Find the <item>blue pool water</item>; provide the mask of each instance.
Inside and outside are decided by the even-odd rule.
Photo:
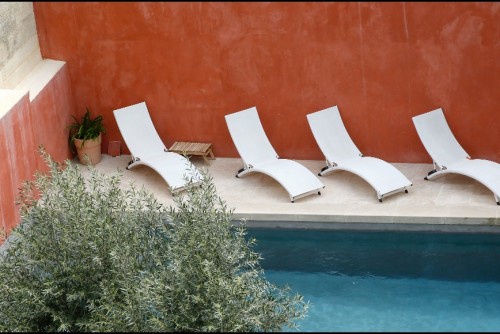
[[[427,232],[380,232],[299,230],[277,229],[253,229],[248,229],[248,234],[258,239],[254,250],[262,254],[261,264],[268,280],[278,285],[288,285],[311,303],[307,317],[299,322],[299,331],[430,331],[477,332],[500,331],[500,234],[431,233]]]

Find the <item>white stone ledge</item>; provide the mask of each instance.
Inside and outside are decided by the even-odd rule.
[[[15,88],[17,90],[28,90],[29,94],[30,102],[33,101],[40,92],[52,79],[64,65],[66,63],[62,61],[47,59],[43,59]]]
[[[18,90],[0,89],[0,119],[10,111],[28,92],[27,90]]]
[[[36,97],[53,78],[64,65],[64,61],[45,59],[40,62],[34,68],[14,89],[0,89],[0,118],[7,114],[26,94],[29,94],[29,99],[31,103]]]

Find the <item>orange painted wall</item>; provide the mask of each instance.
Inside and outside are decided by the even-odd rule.
[[[67,143],[68,133],[67,127],[71,120],[71,114],[75,113],[74,101],[72,96],[67,65],[64,65],[55,76],[40,92],[31,103],[27,93],[9,112],[0,119],[0,152],[2,152],[2,162],[0,166],[0,227],[5,227],[8,233],[19,221],[19,213],[15,201],[19,194],[18,189],[24,181],[33,179],[36,170],[46,171],[47,167],[38,153],[38,145],[43,145],[54,160],[61,162],[71,157]]]
[[[26,94],[9,112],[0,119],[0,151],[3,157],[0,167],[0,189],[1,193],[0,200],[0,227],[4,227],[8,233],[11,228],[18,224],[19,218],[19,214],[15,202],[18,195],[18,189],[23,181],[31,179],[33,174],[36,169],[36,160],[34,146],[33,124],[30,111],[30,107],[28,94]]]
[[[45,88],[41,91],[31,103],[31,111],[34,128],[36,150],[41,143],[53,159],[58,162],[62,162],[66,159],[73,157],[68,145],[68,126],[74,121],[71,116],[77,114],[71,88],[71,84],[67,63],[61,69]],[[46,164],[37,152],[37,170],[47,170]]]
[[[454,134],[471,156],[500,161],[500,125],[499,116],[500,2],[463,3],[455,2],[424,3],[396,2],[299,2],[289,3],[277,2],[237,3],[223,2],[151,3],[69,2],[63,3],[33,2],[42,57],[67,61],[77,110],[81,115],[87,106],[95,113],[103,114],[108,132],[103,139],[104,153],[110,140],[122,140],[111,110],[146,100],[155,127],[168,147],[176,140],[212,142],[216,156],[238,157],[225,123],[224,115],[254,106],[258,109],[264,128],[277,152],[284,158],[323,160],[307,123],[306,114],[335,105],[339,106],[346,127],[360,150],[366,155],[376,156],[391,162],[431,162],[416,134],[411,117],[442,106]]]

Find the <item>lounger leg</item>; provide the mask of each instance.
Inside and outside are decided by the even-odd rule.
[[[305,193],[293,196],[290,194],[289,194],[291,202],[294,203],[296,199],[302,198],[303,197],[308,196],[317,192],[318,195],[321,195],[321,191],[319,190],[320,188],[318,188],[318,189],[309,191]],[[322,190],[324,187],[321,188]]]
[[[239,174],[243,172],[245,169],[244,168],[240,168],[242,169],[238,170],[236,175],[234,176],[238,178],[239,178]]]
[[[323,167],[318,174],[318,176],[322,176],[328,173],[335,172],[339,170],[339,169],[335,167],[337,167],[337,165],[328,165],[324,167]]]
[[[329,167],[330,166],[326,166],[322,168],[318,174],[318,176],[322,176],[322,173],[328,169]]]
[[[426,177],[423,179],[428,180],[430,180],[435,179],[444,175],[448,172],[447,171],[446,169],[435,169],[431,171],[430,171]]]
[[[429,180],[429,178],[427,178],[438,171],[435,169],[431,171],[430,171],[426,177],[424,177],[424,180]]]
[[[239,178],[244,175],[249,173],[253,171],[252,170],[251,168],[246,168],[244,167],[240,169],[235,176],[238,178]]]
[[[131,161],[130,160],[126,168],[128,170],[129,170],[133,167],[134,163],[139,162],[141,159],[137,157],[133,157]]]
[[[130,165],[135,161],[132,160],[128,162],[126,169],[128,170]]]
[[[434,161],[433,164],[434,169],[430,171],[426,177],[424,177],[424,180],[430,180],[442,176],[447,172],[447,168],[444,166],[438,166]]]

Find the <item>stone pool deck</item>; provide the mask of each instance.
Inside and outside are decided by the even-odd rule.
[[[344,229],[383,230],[407,230],[500,233],[500,206],[496,204],[492,192],[484,186],[473,179],[460,175],[452,174],[430,181],[423,179],[432,168],[432,164],[393,163],[396,167],[414,183],[407,193],[402,192],[387,197],[380,203],[373,188],[365,181],[354,174],[342,171],[319,177],[325,186],[320,195],[312,195],[301,198],[291,203],[288,194],[282,186],[270,177],[261,173],[252,173],[240,178],[235,177],[236,171],[242,167],[241,158],[217,158],[208,165],[202,158],[194,157],[190,160],[199,168],[206,168],[212,177],[218,193],[234,211],[235,220],[246,219],[249,227]],[[173,198],[165,181],[152,169],[146,166],[138,166],[130,171],[125,168],[130,160],[130,154],[113,157],[103,154],[103,160],[95,166],[100,172],[111,173],[121,169],[123,177],[123,187],[132,181],[138,186],[144,185],[148,189],[153,192],[159,201],[168,206],[173,204]],[[316,175],[324,165],[324,161],[306,160],[296,160]],[[80,168],[85,174],[87,168]]]

